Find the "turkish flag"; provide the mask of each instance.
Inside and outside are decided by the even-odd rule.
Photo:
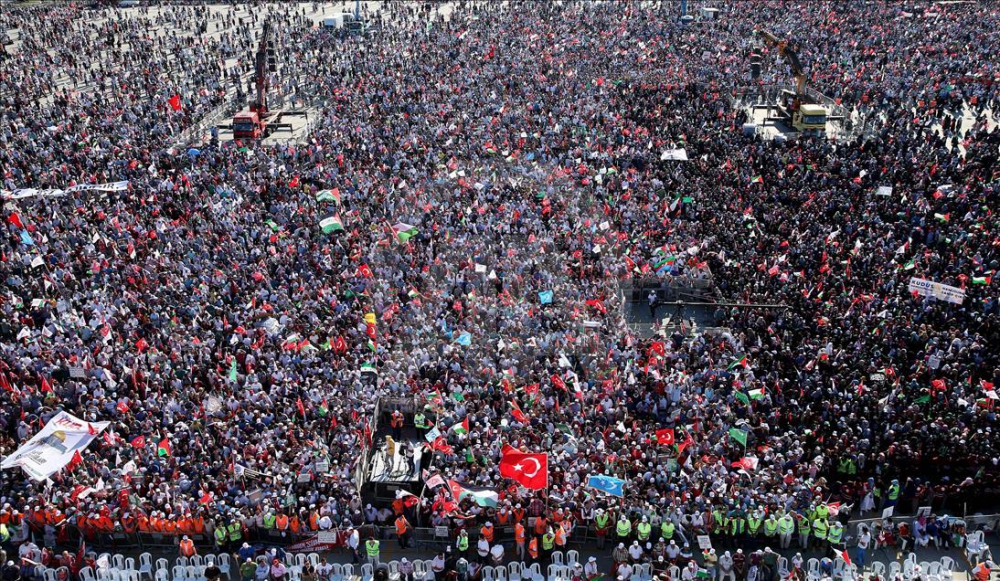
[[[179,111],[182,107],[181,103],[180,96],[175,94],[168,100],[170,107],[175,111]]]
[[[656,438],[659,445],[671,445],[675,444],[675,434],[674,429],[668,429],[661,429],[656,431]]]
[[[144,448],[146,444],[143,436],[138,436],[131,441],[131,446],[138,449]]]
[[[512,451],[503,455],[499,464],[499,469],[502,476],[513,479],[526,488],[536,490],[546,488],[548,484],[548,475],[547,454],[541,453],[525,453]]]

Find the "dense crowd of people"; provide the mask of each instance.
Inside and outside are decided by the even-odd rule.
[[[1000,9],[979,3],[925,6],[763,1],[722,10],[720,19],[681,26],[673,3],[452,3],[449,17],[420,4],[388,3],[369,15],[379,32],[360,39],[313,27],[308,4],[283,4],[270,11],[281,67],[271,86],[315,108],[316,120],[303,143],[211,141],[190,149],[174,140],[215,108],[246,97],[247,63],[265,11],[182,6],[85,12],[77,5],[4,9],[0,21],[22,39],[0,62],[4,232],[0,260],[0,454],[9,455],[60,410],[110,426],[75,463],[45,483],[5,470],[0,496],[9,542],[54,547],[78,530],[85,538],[116,530],[204,536],[234,549],[261,530],[306,532],[398,522],[482,532],[534,517],[507,551],[546,553],[591,530],[619,563],[684,561],[699,533],[718,539],[721,578],[771,560],[771,550],[845,544],[848,516],[931,507],[933,516],[869,534],[949,543],[961,502],[980,507],[997,488],[998,297],[991,279],[1000,264],[995,206],[1000,181],[996,119]],[[763,25],[797,44],[812,86],[864,121],[865,133],[845,139],[770,140],[741,131],[749,116],[731,98],[751,85],[746,57]],[[361,448],[372,444],[377,400],[416,396],[430,431],[424,474],[499,492],[497,507],[451,498],[447,485],[389,506],[367,504],[353,482]],[[708,272],[723,302],[782,305],[771,309],[721,308],[713,331],[649,337],[625,323],[621,287],[648,276],[705,278]],[[513,485],[495,467],[506,447],[549,454],[549,486],[536,492]],[[15,190],[128,181],[127,191],[17,197]],[[912,276],[962,288],[965,300],[957,305],[908,291]],[[588,477],[599,473],[626,480],[622,499],[588,488]],[[771,54],[761,82],[786,83],[787,67]],[[660,160],[660,151],[684,147],[690,161]],[[319,227],[331,215],[342,228]]]

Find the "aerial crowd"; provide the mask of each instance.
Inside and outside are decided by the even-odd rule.
[[[49,547],[117,530],[200,536],[235,550],[264,529],[281,528],[292,540],[313,531],[396,523],[475,531],[514,524],[516,514],[542,518],[522,533],[541,555],[588,533],[622,565],[698,552],[697,535],[711,535],[729,571],[749,554],[763,564],[772,550],[845,544],[847,518],[893,508],[905,526],[870,531],[887,542],[951,543],[949,514],[985,507],[1000,481],[996,382],[1000,381],[997,220],[1000,5],[923,5],[912,13],[901,3],[782,2],[769,0],[726,7],[717,19],[680,25],[675,2],[451,3],[447,18],[438,6],[390,1],[368,15],[371,34],[357,38],[318,27],[310,3],[217,9],[195,4],[89,11],[79,4],[3,9],[0,25],[19,34],[0,60],[0,166],[3,172],[0,261],[0,455],[10,455],[61,410],[109,426],[68,468],[39,483],[16,469],[2,472],[0,519],[9,544]],[[787,65],[770,52],[760,80],[750,79],[747,58],[762,27],[797,44],[810,86],[845,108],[856,127],[849,135],[778,140],[743,133],[748,113],[733,103],[756,84],[791,84]],[[415,502],[368,505],[354,483],[360,449],[371,442],[378,399],[416,398],[422,418],[423,474],[498,493],[497,506],[429,487]],[[272,22],[278,63],[271,98],[313,110],[308,136],[297,142],[189,140],[200,119],[247,96],[251,56],[264,18]],[[708,276],[720,304],[775,304],[774,308],[720,307],[712,330],[651,336],[626,323],[623,289],[638,280]],[[508,449],[548,454],[548,486],[529,491],[499,474],[497,463]],[[912,277],[963,289],[960,305],[909,290]],[[126,189],[45,195],[44,190],[127,181]],[[620,497],[587,486],[595,474],[625,480]],[[661,151],[683,148],[689,160],[661,160]]]

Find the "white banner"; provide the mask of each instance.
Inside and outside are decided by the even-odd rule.
[[[678,148],[680,149],[665,150],[661,152],[660,160],[664,161],[668,160],[685,161],[689,159],[687,155],[686,149],[682,148]]]
[[[109,426],[110,422],[89,423],[63,411],[49,420],[43,429],[11,455],[4,459],[0,465],[0,470],[19,467],[34,480],[43,481],[66,466],[72,459],[75,452],[83,452],[91,442],[105,429]]]
[[[93,190],[107,192],[123,191],[128,189],[128,181],[115,182],[100,184],[82,184],[69,187],[65,189],[47,189],[41,190],[30,188],[17,189],[12,191],[4,190],[0,192],[0,197],[6,199],[15,200],[33,197],[59,197],[71,193],[82,191],[91,191]]]
[[[932,296],[938,299],[955,304],[962,304],[965,297],[965,292],[963,289],[945,284],[913,277],[910,281],[908,289],[911,293],[915,292],[923,296]]]

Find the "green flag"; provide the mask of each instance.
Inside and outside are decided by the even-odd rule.
[[[738,400],[746,405],[750,405],[750,401],[749,397],[745,394],[739,391],[735,391],[735,396]]]
[[[915,402],[913,403],[920,404],[927,403],[931,401],[931,396],[929,395],[925,395],[915,400]]]
[[[234,357],[231,363],[231,366],[229,372],[229,380],[233,382],[237,382],[237,362]]]
[[[736,428],[731,428],[728,433],[732,438],[745,447],[746,447],[747,443],[747,432]]]

